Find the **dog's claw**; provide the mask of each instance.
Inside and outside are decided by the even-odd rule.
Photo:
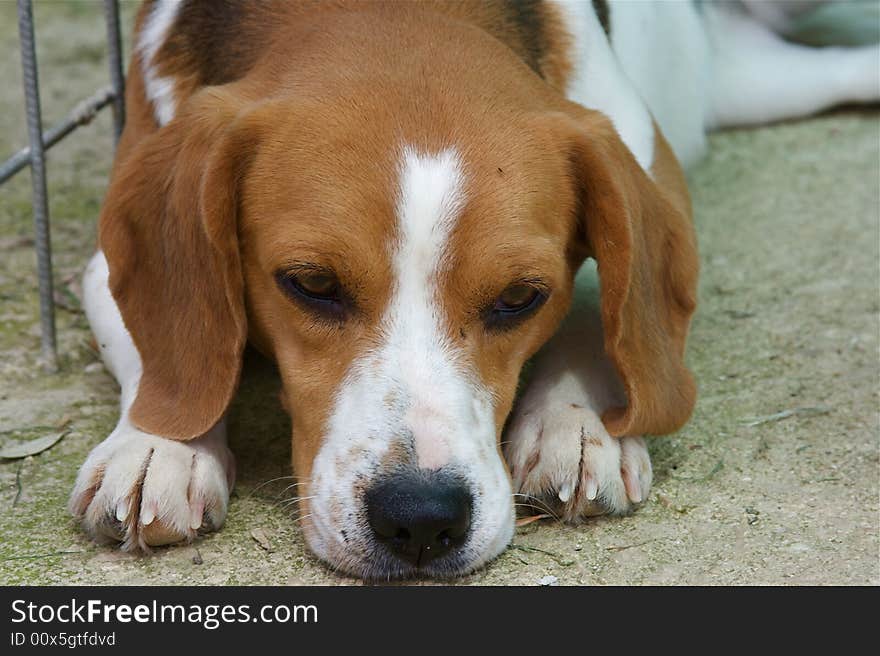
[[[566,503],[571,499],[574,490],[574,486],[571,481],[568,481],[562,485],[558,491],[558,497],[561,502]]]
[[[587,475],[585,482],[585,496],[587,500],[592,501],[596,499],[598,495],[598,484],[594,477]]]
[[[143,509],[140,516],[140,523],[144,526],[150,525],[154,521],[156,517],[156,513],[155,508],[151,505],[149,505]]]
[[[628,498],[633,503],[640,503],[642,500],[641,487],[638,472],[634,472],[625,467],[621,469],[621,473]]]
[[[189,525],[192,530],[197,530],[203,525],[204,505],[204,501],[198,501],[193,504],[191,509],[192,511],[190,523]]]

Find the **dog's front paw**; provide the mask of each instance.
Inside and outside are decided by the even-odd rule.
[[[522,402],[511,422],[506,438],[505,455],[512,474],[514,489],[526,498],[517,498],[517,503],[540,510],[546,508],[566,521],[576,522],[586,517],[605,514],[624,514],[647,498],[652,480],[652,468],[644,439],[640,437],[614,438],[608,434],[597,413],[585,405],[570,401],[549,402],[545,399],[538,403]]]
[[[234,459],[225,442],[225,429],[221,424],[202,437],[185,442],[176,441],[148,434],[122,422],[106,440],[92,450],[79,472],[69,504],[70,510],[92,537],[98,540],[121,542],[123,549],[149,551],[149,547],[190,540],[200,533],[218,529],[225,520],[228,498],[234,479]]]

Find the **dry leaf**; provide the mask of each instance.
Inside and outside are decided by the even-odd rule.
[[[63,431],[51,434],[25,442],[6,446],[0,449],[0,458],[7,459],[18,459],[37,454],[51,447],[63,438],[70,431]]]
[[[273,550],[267,534],[264,529],[260,528],[251,530],[251,537],[257,542],[260,547],[268,552],[272,552]]]

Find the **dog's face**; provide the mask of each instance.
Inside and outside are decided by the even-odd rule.
[[[390,126],[400,126],[400,113],[385,127],[372,111],[368,120],[339,111],[329,125],[325,116],[299,111],[294,125],[275,129],[271,142],[256,153],[242,187],[240,225],[244,276],[252,337],[278,361],[293,422],[294,454],[305,531],[313,551],[350,571],[381,576],[408,573],[418,564],[427,573],[448,574],[470,569],[498,553],[509,541],[513,527],[513,496],[498,445],[523,363],[547,340],[567,309],[579,249],[572,249],[575,234],[574,197],[565,153],[553,149],[550,133],[527,119],[500,129],[464,122],[439,135],[415,129],[395,135]],[[417,539],[410,512],[433,514],[435,536]],[[418,498],[424,509],[406,508]]]
[[[244,343],[248,338],[277,360],[293,425],[293,453],[304,532],[313,551],[339,569],[376,579],[418,573],[443,576],[467,572],[501,552],[512,536],[515,504],[499,444],[524,362],[551,336],[569,307],[575,271],[588,254],[599,261],[606,348],[626,388],[628,403],[603,417],[610,432],[617,435],[669,430],[682,422],[692,407],[693,385],[681,359],[688,320],[693,309],[694,251],[686,210],[660,195],[603,116],[563,102],[551,107],[529,94],[504,99],[505,89],[493,90],[494,103],[469,103],[480,94],[476,88],[463,97],[392,102],[380,94],[306,102],[292,98],[249,103],[227,91],[205,91],[171,122],[121,160],[105,205],[101,241],[111,270],[111,288],[143,360],[143,375],[130,415],[133,423],[154,434],[184,439],[204,433],[223,415],[236,385]],[[424,115],[423,107],[444,105],[453,109]]]

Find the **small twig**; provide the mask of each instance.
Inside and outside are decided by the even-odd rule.
[[[742,421],[746,427],[753,427],[769,423],[783,420],[797,415],[804,416],[814,416],[827,414],[831,412],[831,408],[824,406],[813,406],[809,407],[801,407],[785,410],[769,415],[754,418]]]
[[[617,552],[625,550],[632,548],[643,546],[649,543],[656,541],[656,537],[639,543],[630,545],[612,546],[606,547],[606,551],[612,551]]]
[[[250,534],[253,540],[263,549],[268,552],[272,552],[274,550],[270,542],[269,537],[264,529],[260,528],[257,528],[252,530]]]
[[[12,504],[13,509],[17,504],[22,494],[21,473],[24,462],[24,458],[20,462],[16,472],[16,484],[17,492]]]
[[[516,527],[523,527],[528,525],[534,522],[539,521],[545,519],[553,518],[552,515],[545,513],[520,518],[516,522]]]
[[[559,565],[565,567],[573,565],[576,561],[572,560],[565,560],[561,555],[535,547],[525,545],[511,544],[510,548],[532,553],[540,553],[548,556],[552,559]]]
[[[732,310],[724,310],[724,314],[734,319],[746,319],[755,317],[757,315],[755,313],[750,311]]]

